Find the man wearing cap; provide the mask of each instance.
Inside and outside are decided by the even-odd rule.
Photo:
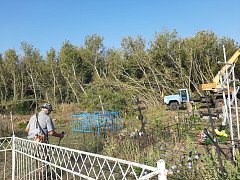
[[[47,103],[46,103],[41,106],[41,108],[42,108],[40,112],[36,114],[35,114],[31,117],[27,126],[25,130],[28,134],[28,139],[34,139],[37,137],[42,137],[42,140],[41,138],[36,141],[43,142],[47,142],[48,138],[48,134],[49,135],[61,138],[65,137],[63,133],[59,134],[60,133],[55,132],[55,128],[51,118],[49,115],[50,115],[51,111],[53,111],[52,106],[51,104]]]
[[[51,104],[47,103],[46,103],[41,106],[41,110],[39,113],[35,114],[31,117],[27,126],[25,130],[28,134],[28,139],[32,139],[33,140],[44,143],[48,143],[48,135],[55,136],[55,137],[64,138],[64,133],[60,134],[56,132],[55,133],[55,128],[53,123],[52,120],[49,115],[50,115],[51,111],[53,111],[52,106]],[[47,170],[48,172],[48,165],[45,166],[44,163],[42,163],[37,160],[32,162],[34,164],[30,167],[33,168],[36,174],[34,175],[42,179],[46,179],[48,175]],[[49,154],[48,153],[49,149],[45,147],[39,146],[37,146],[36,157],[40,158],[49,162],[50,158]]]

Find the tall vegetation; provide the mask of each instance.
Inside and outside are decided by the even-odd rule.
[[[48,101],[55,104],[67,102],[75,102],[79,103],[83,102],[86,106],[97,107],[99,104],[99,95],[102,96],[105,108],[113,108],[125,110],[131,106],[131,100],[138,96],[147,103],[155,106],[159,105],[164,94],[175,92],[179,88],[187,88],[193,93],[199,93],[197,85],[204,82],[211,82],[212,78],[216,75],[221,66],[216,62],[223,61],[223,53],[222,46],[225,45],[227,52],[227,57],[231,56],[237,48],[238,44],[232,39],[228,38],[219,38],[215,33],[207,31],[200,31],[191,37],[183,38],[178,37],[178,33],[174,31],[163,30],[163,31],[155,34],[155,38],[148,43],[140,36],[133,38],[129,36],[123,38],[119,49],[104,47],[104,38],[96,34],[86,37],[83,45],[77,46],[68,41],[64,42],[59,52],[52,48],[44,56],[40,55],[39,51],[31,45],[25,42],[21,44],[22,53],[18,55],[15,49],[9,49],[0,55],[0,104],[4,106],[26,102],[31,102],[35,105],[41,101]],[[110,103],[110,99],[119,104],[119,107]]]

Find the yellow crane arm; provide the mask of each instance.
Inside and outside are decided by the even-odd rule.
[[[238,60],[238,56],[240,55],[240,49],[238,49],[229,60],[228,60],[226,65],[224,65],[220,71],[221,74],[225,73],[226,70],[234,63]],[[213,83],[219,84],[220,78],[218,74],[213,78]]]
[[[199,90],[202,91],[213,90],[213,91],[217,89],[221,88],[220,83],[219,84],[220,78],[218,73],[213,79],[213,82],[212,83],[200,84],[199,85]],[[226,65],[224,65],[220,71],[221,74],[225,73],[225,72],[231,65],[237,61],[240,54],[240,49],[238,49],[229,60],[228,60]]]

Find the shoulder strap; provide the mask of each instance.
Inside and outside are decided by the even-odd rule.
[[[38,120],[38,113],[36,113],[36,117],[37,123],[41,131],[46,138],[48,143],[48,135],[45,133],[40,125],[39,121]]]

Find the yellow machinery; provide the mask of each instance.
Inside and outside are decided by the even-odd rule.
[[[199,86],[199,90],[202,91],[216,91],[220,89],[221,89],[220,78],[218,73],[213,79],[213,82],[212,83],[200,84]],[[227,62],[226,65],[224,65],[220,71],[221,74],[224,74],[226,70],[230,67],[231,67],[231,65],[237,61],[240,54],[240,50],[239,48]]]
[[[199,90],[204,92],[204,96],[194,97],[189,97],[188,93],[186,89],[180,89],[179,91],[180,93],[177,95],[173,95],[165,96],[164,99],[164,103],[169,106],[171,110],[178,110],[180,106],[189,101],[206,103],[207,102],[209,106],[217,108],[222,107],[224,103],[222,90],[219,73],[224,74],[228,68],[232,66],[233,64],[237,62],[238,58],[240,55],[240,49],[238,49],[222,68],[217,75],[213,78],[213,83],[199,84]],[[182,90],[186,91],[188,97],[187,101],[182,101],[181,96],[182,98],[181,93]],[[233,89],[234,88],[230,87],[230,92],[232,88]],[[238,98],[240,99],[240,93]]]

